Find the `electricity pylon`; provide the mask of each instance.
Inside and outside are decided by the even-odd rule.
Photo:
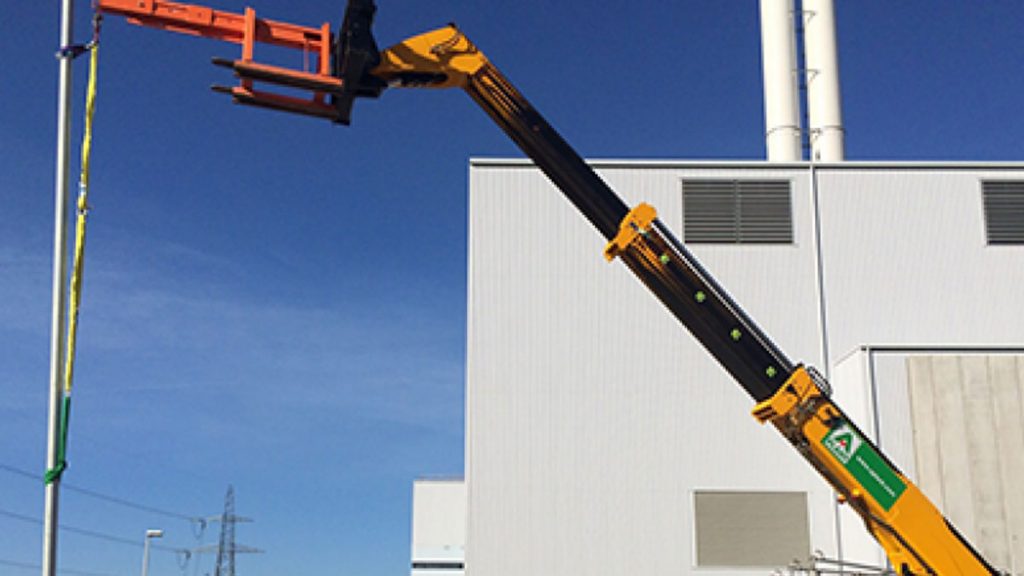
[[[236,576],[235,567],[235,553],[262,553],[263,550],[239,544],[235,540],[235,524],[242,522],[252,522],[252,519],[235,515],[234,510],[234,487],[229,485],[225,498],[224,510],[222,515],[206,518],[207,523],[219,522],[221,527],[218,545],[203,546],[194,550],[195,553],[207,553],[216,551],[217,555],[214,576]]]

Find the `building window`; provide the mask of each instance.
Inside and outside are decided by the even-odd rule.
[[[982,181],[982,190],[987,240],[988,245],[1024,245],[1024,181]]]
[[[683,180],[684,241],[688,243],[743,244],[793,244],[793,234],[790,182],[786,180]]]
[[[786,566],[795,560],[805,561],[810,556],[810,536],[807,497],[805,492],[751,492],[729,491],[699,491],[694,494],[696,549],[696,566],[701,567],[748,567],[769,568]]]

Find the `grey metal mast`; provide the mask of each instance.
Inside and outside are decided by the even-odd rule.
[[[63,397],[63,366],[66,298],[67,238],[67,213],[69,174],[70,113],[72,81],[72,56],[62,50],[59,55],[59,72],[54,225],[50,382],[47,461],[47,470],[53,470],[58,464],[58,447],[61,440],[61,421],[60,414]],[[56,576],[59,486],[60,480],[59,475],[45,485],[45,497],[42,572],[42,576]],[[70,47],[73,42],[73,0],[62,0],[60,47]]]

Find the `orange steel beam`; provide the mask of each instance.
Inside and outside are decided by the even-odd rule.
[[[216,10],[206,7],[162,0],[97,0],[97,9],[102,12],[124,16],[131,23],[180,33],[216,39],[245,45],[247,37],[252,37],[252,41],[310,51],[322,54],[325,47],[329,52],[330,44],[329,24],[316,28],[257,18],[253,9],[246,9],[245,15]]]
[[[103,13],[124,16],[129,23],[190,35],[216,39],[242,45],[241,60],[231,61],[216,58],[214,63],[232,68],[240,79],[240,85],[232,89],[218,87],[216,91],[231,94],[235,102],[321,117],[337,119],[337,114],[327,103],[327,95],[340,92],[341,81],[331,74],[333,39],[329,22],[317,28],[258,18],[254,9],[247,7],[242,15],[201,6],[163,0],[96,0],[96,9]],[[299,50],[316,56],[315,71],[296,70],[254,62],[255,44],[259,42]],[[253,85],[256,81],[309,90],[313,93],[308,100],[256,90]]]

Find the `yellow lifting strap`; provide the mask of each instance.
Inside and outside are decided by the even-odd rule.
[[[87,214],[89,209],[88,200],[89,174],[93,120],[95,107],[98,55],[98,29],[99,21],[97,17],[94,21],[94,37],[92,42],[84,47],[71,47],[72,51],[77,48],[91,51],[87,92],[78,199],[74,257],[70,283],[70,292],[63,391],[64,395],[60,410],[60,430],[57,449],[56,465],[45,472],[44,481],[49,484],[60,478],[67,466],[66,456],[71,395],[73,378],[79,310],[81,299]]]
[[[90,73],[87,90],[84,131],[82,146],[81,169],[77,207],[77,215],[74,257],[70,288],[69,321],[68,325],[64,382],[64,394],[70,395],[72,387],[78,320],[84,264],[84,253],[86,237],[86,224],[89,207],[88,202],[89,174],[93,118],[95,110],[96,85],[98,54],[98,44],[94,44],[91,49],[90,62]]]

